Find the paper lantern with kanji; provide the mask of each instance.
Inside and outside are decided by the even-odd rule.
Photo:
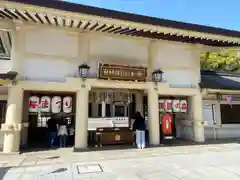
[[[180,112],[180,100],[173,100],[172,107],[173,112]]]
[[[164,104],[165,108],[165,111],[168,112],[172,112],[172,100],[165,100],[165,104],[164,102],[165,106]]]
[[[50,112],[51,104],[51,98],[48,96],[42,96],[41,99],[40,104],[41,112]]]
[[[67,113],[71,113],[72,111],[72,97],[68,96],[67,96],[63,98],[63,112]]]
[[[165,107],[164,102],[166,101],[162,100],[159,100],[159,112],[164,112],[165,111]]]
[[[40,100],[38,96],[33,96],[29,97],[29,103],[28,101],[29,106],[29,110],[27,111],[35,113],[38,112],[39,104],[39,100]]]
[[[185,100],[181,100],[180,103],[180,112],[187,113],[187,101]]]
[[[57,113],[61,112],[62,102],[62,100],[60,96],[54,96],[51,101],[51,109],[52,113]]]

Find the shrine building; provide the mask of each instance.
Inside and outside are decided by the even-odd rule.
[[[175,138],[184,139],[202,143],[205,139],[204,129],[206,122],[203,116],[203,104],[202,93],[199,85],[201,81],[200,64],[200,53],[220,50],[221,48],[236,47],[240,45],[240,32],[229,30],[150,17],[66,2],[62,1],[8,0],[0,2],[0,93],[0,118],[1,122],[0,141],[0,146],[5,153],[19,152],[25,148],[45,147],[47,142],[47,120],[54,115],[66,116],[69,125],[75,125],[75,139],[72,146],[75,151],[84,150],[92,147],[113,146],[123,144],[133,145],[135,140],[131,128],[136,111],[140,112],[146,121],[148,146],[157,146],[162,143],[167,131]],[[162,118],[166,113],[171,116],[171,129]],[[162,128],[162,119],[166,127]]]

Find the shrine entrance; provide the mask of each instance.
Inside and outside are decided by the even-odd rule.
[[[187,97],[185,96],[174,96],[176,97],[170,96],[159,96],[159,123],[160,127],[161,141],[164,145],[166,143],[168,144],[178,139],[182,139],[183,135],[182,128],[182,121],[188,119],[188,106]]]
[[[136,110],[136,96],[141,95],[141,92],[132,90],[124,89],[93,89],[89,95],[89,107],[88,130],[88,143],[90,147],[92,146],[119,145],[125,145],[130,144],[132,145],[135,141],[134,135],[131,129],[135,114]],[[143,103],[143,96],[140,96],[141,100],[137,103],[139,104]],[[119,138],[115,139],[115,137],[116,136]]]
[[[62,92],[35,92],[29,91],[24,93],[23,120],[28,123],[28,129],[23,130],[22,140],[26,142],[21,145],[30,148],[49,148],[49,130],[47,125],[49,118],[53,117],[57,119],[56,123],[64,118],[66,121],[69,128],[73,126],[74,128],[75,120],[75,98],[76,98],[74,93]],[[59,147],[59,141],[57,136],[54,142],[54,147]],[[73,146],[73,142],[67,141],[67,146]]]

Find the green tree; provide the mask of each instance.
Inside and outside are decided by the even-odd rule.
[[[233,71],[238,71],[236,70],[240,69],[240,58],[238,55],[238,50],[236,49],[224,49],[219,52],[210,52],[202,53],[200,59],[201,57],[201,67],[202,69],[215,70],[220,70]]]

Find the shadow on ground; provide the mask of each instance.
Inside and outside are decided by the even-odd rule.
[[[206,145],[229,144],[240,144],[240,139],[233,138],[231,139],[212,140],[208,140],[203,143],[197,143],[189,140],[177,139],[173,139],[163,140],[161,141],[161,145],[157,146],[147,146],[147,148],[164,147],[173,147],[190,146],[194,146],[199,145],[197,146]],[[81,149],[73,148],[73,151],[76,152],[82,152],[101,151],[112,151],[117,150],[132,149],[136,149],[136,146],[130,145],[105,145],[107,146],[99,147],[89,146],[89,147],[85,149]],[[57,147],[55,148],[50,149],[48,148],[25,148],[21,150],[21,154],[32,152],[39,152],[55,150],[60,149]],[[52,159],[56,158],[58,157],[55,157]]]
[[[240,139],[237,139],[233,138],[235,139],[210,140],[205,141],[204,143],[200,143],[194,142],[189,140],[175,139],[162,140],[161,145],[157,146],[147,146],[147,148],[166,147],[173,147],[190,146],[194,146],[199,145],[197,146],[208,145],[227,144],[240,144]],[[84,150],[74,149],[75,152],[94,151],[106,151],[130,149],[136,149],[136,146],[130,145],[113,145],[115,146],[110,145],[112,146],[94,147],[90,147]]]
[[[0,170],[0,180],[5,180],[6,178],[5,179],[7,172],[13,167],[1,167]]]

